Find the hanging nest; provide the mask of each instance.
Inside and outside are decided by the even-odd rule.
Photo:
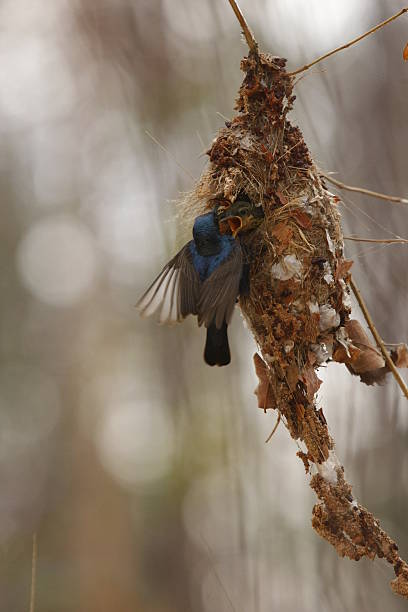
[[[210,163],[192,193],[188,194],[183,203],[185,213],[195,215],[219,204],[227,207],[239,197],[263,208],[264,221],[256,230],[239,236],[250,266],[250,295],[240,297],[240,307],[255,337],[261,354],[254,357],[259,383],[256,391],[259,407],[278,409],[292,437],[303,442],[304,450],[297,452],[307,471],[316,468],[310,483],[320,501],[314,507],[312,524],[315,530],[335,547],[339,554],[354,559],[384,557],[394,566],[396,577],[391,586],[396,593],[408,597],[408,565],[398,556],[396,543],[379,527],[378,520],[353,498],[350,485],[344,480],[344,470],[337,458],[322,409],[317,409],[314,398],[321,383],[316,372],[321,365],[332,359],[342,362],[366,383],[380,382],[388,370],[381,355],[370,342],[358,322],[350,320],[351,303],[349,286],[351,261],[344,259],[344,248],[338,208],[339,198],[328,191],[312,159],[299,128],[291,125],[287,117],[295,99],[293,92],[294,79],[285,70],[286,60],[261,53],[254,47],[240,65],[245,74],[236,104],[237,115],[221,129],[208,152]],[[398,361],[407,361],[407,352],[404,346]]]

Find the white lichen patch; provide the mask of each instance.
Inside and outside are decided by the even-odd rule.
[[[330,285],[330,284],[334,283],[334,279],[331,267],[330,266],[329,262],[325,261],[323,269],[324,273],[323,277],[325,282]]]
[[[345,348],[347,356],[351,357],[349,349],[351,342],[346,331],[344,327],[340,327],[336,332],[336,340]]]
[[[301,276],[303,267],[301,261],[294,255],[286,255],[281,261],[271,267],[272,278],[284,281],[288,280],[292,278],[300,278]]]
[[[328,361],[332,357],[333,349],[332,345],[329,345],[323,342],[319,344],[315,344],[311,345],[311,350],[316,356],[316,360],[319,365]]]
[[[327,229],[326,230],[326,238],[329,250],[333,255],[337,254],[335,252],[335,246],[333,242]]]
[[[311,314],[319,314],[319,306],[317,302],[308,301],[307,304],[309,308]]]
[[[343,305],[346,309],[351,310],[352,306],[350,293],[348,288],[344,280],[342,279],[341,278],[338,282],[342,288],[342,301]]]
[[[303,300],[298,298],[292,304],[292,311],[297,312],[295,313],[300,313],[304,312],[305,308]]]
[[[285,341],[284,346],[285,353],[288,354],[293,350],[294,346],[294,341],[290,340],[286,340],[288,341]]]
[[[263,353],[263,355],[264,361],[270,365],[274,363],[276,359],[275,358],[275,357],[267,353]]]
[[[340,315],[336,311],[336,310],[326,303],[325,305],[321,306],[319,310],[320,318],[319,325],[320,331],[326,331],[326,330],[338,327],[340,324]]]
[[[341,465],[334,451],[330,449],[328,459],[322,463],[316,465],[318,472],[322,478],[331,484],[335,485],[338,481],[338,477],[337,470],[341,469]]]

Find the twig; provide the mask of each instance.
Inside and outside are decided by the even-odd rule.
[[[272,431],[265,441],[265,443],[268,443],[271,439],[275,432],[280,422],[281,418],[281,414],[282,413],[278,412],[278,417],[274,427]]]
[[[277,159],[276,159],[274,163],[277,163],[291,151],[296,147],[300,145],[303,141],[304,140],[300,139],[295,144],[288,149]]]
[[[408,400],[408,389],[405,383],[399,373],[387,350],[383,341],[376,328],[362,296],[357,286],[352,278],[350,280],[350,285],[361,309],[368,326],[389,368],[392,372],[404,395]]]
[[[343,236],[344,240],[354,241],[359,242],[373,243],[396,244],[408,244],[408,240],[406,239],[372,239],[359,237],[347,236]]]
[[[211,549],[207,542],[205,538],[201,534],[201,539],[204,545],[207,550],[208,557],[211,562],[213,572],[217,580],[219,585],[223,592],[233,612],[236,612],[236,608],[228,592],[217,571],[216,566]]]
[[[35,608],[36,583],[37,560],[38,556],[37,535],[34,531],[32,541],[32,553],[31,576],[30,602],[29,612],[34,612]]]
[[[343,45],[321,56],[312,62],[303,66],[292,72],[288,73],[288,76],[293,76],[305,71],[320,62],[335,54],[336,53],[348,48],[386,25],[399,17],[404,13],[408,12],[408,7],[402,9],[397,13],[391,17],[384,21],[358,37]]]
[[[230,118],[227,117],[220,112],[218,111],[215,113],[225,121],[230,121]]]
[[[145,130],[145,134],[167,154],[171,157],[173,158],[173,160],[179,168],[183,170],[194,182],[196,180],[195,179],[193,175],[184,167],[177,160],[171,152],[162,145],[146,128]]]
[[[338,187],[340,189],[348,190],[349,191],[363,194],[369,196],[387,201],[408,205],[408,199],[400,197],[395,196],[391,196],[377,192],[362,188],[353,186],[347,185],[340,181],[323,172],[319,173],[327,180]]]
[[[258,53],[258,45],[237,3],[235,0],[228,0],[240,24],[244,34],[247,43],[250,50],[254,53]]]

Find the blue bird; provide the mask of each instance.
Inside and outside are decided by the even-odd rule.
[[[142,315],[148,316],[160,309],[160,323],[180,321],[190,314],[197,316],[199,326],[204,325],[207,329],[204,359],[207,364],[222,366],[229,364],[231,360],[227,331],[242,284],[246,267],[243,252],[237,233],[245,227],[244,218],[252,222],[245,224],[251,226],[254,218],[259,222],[260,214],[250,215],[248,211],[252,208],[249,202],[236,202],[220,214],[221,207],[216,207],[209,213],[196,217],[193,228],[193,240],[189,241],[166,265],[140,299],[137,305]],[[223,232],[231,230],[232,235],[220,232],[220,226]]]

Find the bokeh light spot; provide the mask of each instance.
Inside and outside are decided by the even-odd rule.
[[[51,40],[33,35],[24,39],[11,36],[3,36],[0,42],[0,106],[9,119],[18,123],[21,127],[21,122],[31,125],[46,120],[61,118],[71,112],[77,96],[74,87],[73,78],[63,54],[57,49]]]
[[[167,419],[164,412],[157,407],[150,404],[127,402],[112,406],[104,415],[100,422],[96,437],[96,441],[104,467],[118,480],[126,485],[141,484],[160,478],[167,472],[171,460],[173,448],[173,435]]]
[[[91,287],[95,277],[96,269],[96,260],[92,236],[84,225],[66,216],[50,216],[32,225],[23,237],[18,248],[17,261],[21,279],[26,288],[38,299],[49,304],[57,306],[70,306],[79,301]]]

